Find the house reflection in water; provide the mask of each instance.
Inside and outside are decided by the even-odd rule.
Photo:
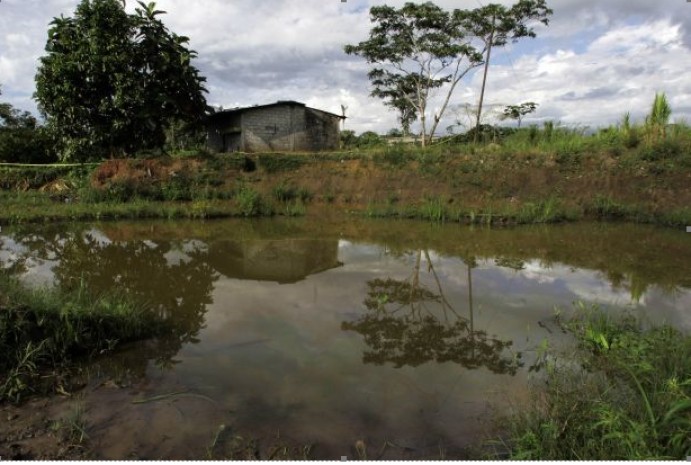
[[[248,280],[271,281],[281,284],[295,283],[311,275],[344,265],[338,259],[338,241],[330,241],[314,239],[287,239],[280,240],[220,241],[210,244],[208,262],[220,273],[229,278]]]

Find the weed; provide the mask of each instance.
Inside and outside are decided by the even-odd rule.
[[[293,200],[297,197],[297,188],[293,186],[288,185],[284,182],[282,182],[272,188],[272,194],[275,199],[280,202],[287,202]]]
[[[277,153],[268,153],[266,154],[262,154],[258,156],[259,165],[268,173],[273,173],[285,171],[294,171],[300,168],[305,162],[305,156],[301,155]]]
[[[594,199],[592,205],[587,207],[587,213],[593,213],[597,218],[616,219],[621,219],[627,216],[628,209],[621,204],[612,199],[610,196],[598,195]]]
[[[408,163],[411,158],[409,154],[405,152],[402,148],[397,147],[386,151],[383,156],[383,160],[387,163],[393,166],[397,167],[402,166]]]
[[[263,200],[261,194],[255,190],[246,186],[241,187],[236,196],[236,199],[239,211],[242,216],[248,217],[261,215],[270,210]]]
[[[56,372],[68,365],[74,358],[93,355],[112,350],[120,342],[144,338],[156,334],[163,329],[163,322],[134,302],[122,295],[110,294],[95,296],[82,286],[69,291],[50,289],[28,290],[4,272],[0,276],[0,291],[6,298],[8,303],[0,307],[0,400],[19,402],[26,394],[40,390],[53,376],[41,377],[42,372],[49,371]]]
[[[287,216],[304,216],[306,212],[306,208],[303,202],[299,200],[296,200],[291,202],[286,203],[284,213]]]
[[[426,196],[420,208],[420,213],[423,218],[435,222],[443,222],[447,216],[443,199],[438,196]]]
[[[512,459],[548,460],[611,460],[684,459],[691,451],[691,338],[668,326],[644,329],[642,323],[630,317],[616,319],[596,307],[577,303],[576,316],[562,326],[575,337],[578,347],[573,362],[553,364],[553,369],[547,373],[540,397],[529,409],[511,418],[510,440],[504,442]],[[546,347],[545,352],[555,354]]]
[[[88,439],[88,435],[86,432],[88,424],[85,415],[85,409],[82,402],[77,402],[63,421],[62,428],[68,441],[74,444],[81,444]]]

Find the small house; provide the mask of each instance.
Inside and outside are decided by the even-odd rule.
[[[208,135],[207,144],[211,150],[219,152],[259,152],[282,151],[288,152],[303,151],[322,151],[338,149],[340,138],[340,126],[343,116],[309,107],[302,103],[294,101],[279,101],[275,103],[220,111],[209,116],[206,123]]]

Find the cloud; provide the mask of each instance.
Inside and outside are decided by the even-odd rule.
[[[526,123],[555,119],[571,124],[603,125],[617,120],[626,110],[641,118],[656,91],[667,91],[675,116],[691,118],[691,83],[687,82],[691,64],[689,53],[691,22],[691,4],[680,0],[642,1],[611,0],[607,2],[562,0],[550,3],[555,12],[549,27],[539,29],[538,38],[497,50],[491,65],[486,100],[490,105],[512,104],[530,100],[540,103],[537,112]],[[260,2],[248,0],[158,0],[157,6],[168,13],[162,17],[171,30],[191,38],[191,47],[200,53],[195,63],[208,79],[209,103],[226,107],[241,106],[291,99],[340,114],[341,105],[348,106],[346,126],[359,132],[371,130],[383,132],[397,125],[395,113],[371,97],[366,65],[361,59],[343,54],[343,45],[364,40],[371,26],[368,15],[369,6],[383,4],[385,0],[264,0]],[[79,0],[5,0],[0,5],[0,69],[1,98],[23,109],[36,111],[32,98],[37,60],[43,54],[48,24],[55,15],[71,16]],[[457,91],[451,105],[478,102],[481,73],[474,73]],[[438,0],[439,6],[473,8],[487,1]],[[452,111],[439,127],[443,129],[454,122],[455,116]],[[430,102],[432,111],[440,106],[439,98]],[[400,7],[405,0],[385,2]],[[128,9],[132,11],[136,2],[128,1]],[[507,6],[514,1],[499,1]]]
[[[580,53],[570,49],[562,49],[542,54],[536,53],[523,55],[510,65],[496,65],[491,68],[487,93],[490,102],[508,104],[530,100],[540,103],[540,108],[526,122],[536,122],[557,117],[565,124],[604,125],[618,121],[625,112],[630,111],[634,118],[642,119],[657,91],[667,93],[676,118],[691,116],[687,109],[691,91],[691,84],[685,77],[691,73],[691,51],[684,44],[681,26],[668,19],[648,23],[615,27],[594,38],[586,49]],[[474,95],[479,86],[479,76],[475,76],[467,90]]]

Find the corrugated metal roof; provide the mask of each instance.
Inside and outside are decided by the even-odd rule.
[[[255,109],[264,108],[275,106],[279,106],[283,105],[290,106],[301,106],[313,110],[319,111],[323,113],[331,115],[338,118],[345,119],[345,117],[334,113],[306,106],[306,104],[299,102],[291,100],[280,100],[273,103],[259,105],[255,105],[247,107],[238,107],[230,109],[225,109],[215,113],[209,115],[209,118],[212,118],[218,115],[226,115],[238,112]]]

